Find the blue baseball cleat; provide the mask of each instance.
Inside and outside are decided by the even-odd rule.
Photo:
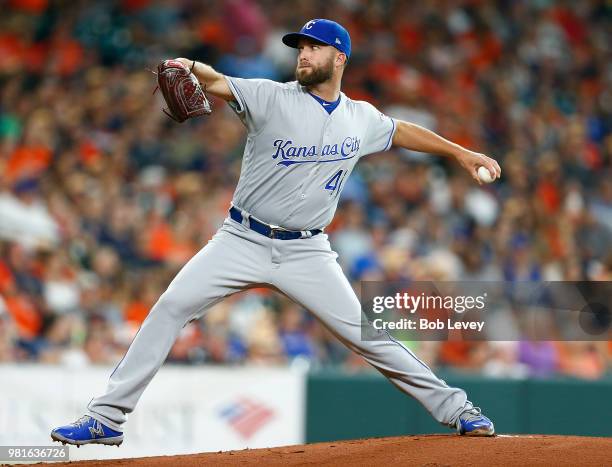
[[[92,417],[85,415],[73,423],[53,429],[51,433],[52,440],[64,443],[78,446],[86,444],[95,444],[114,445],[119,446],[123,441],[123,433],[113,430]]]
[[[460,435],[473,436],[494,436],[495,432],[494,425],[490,419],[483,415],[482,415],[480,407],[475,407],[462,413],[457,422],[457,430]]]

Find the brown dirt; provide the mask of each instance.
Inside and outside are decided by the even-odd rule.
[[[441,466],[594,466],[612,465],[612,438],[601,438],[570,436],[525,435],[517,436],[503,435],[492,438],[472,438],[453,435],[423,435],[322,443],[285,447],[187,455],[113,460],[101,460],[60,463],[53,466],[64,466],[105,467],[117,465],[129,467],[183,466],[274,465],[307,465],[360,466],[364,465]]]

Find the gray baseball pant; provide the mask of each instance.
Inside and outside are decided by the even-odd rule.
[[[124,357],[111,375],[106,393],[89,401],[87,414],[116,430],[122,431],[121,426],[133,410],[145,389],[165,360],[181,329],[190,321],[200,317],[211,307],[224,298],[255,284],[271,285],[310,311],[339,339],[349,348],[362,356],[402,391],[418,400],[439,423],[454,427],[461,412],[472,407],[463,390],[449,387],[441,380],[403,344],[382,333],[379,340],[362,340],[361,307],[357,297],[336,260],[337,255],[331,248],[326,234],[320,234],[310,238],[291,240],[270,239],[229,218],[210,241],[180,271],[150,311]]]

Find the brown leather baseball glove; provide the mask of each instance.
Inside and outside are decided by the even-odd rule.
[[[194,74],[192,73],[192,69],[187,68],[183,63],[175,60],[165,60],[158,65],[157,79],[158,83],[158,87],[161,91],[169,109],[162,109],[164,113],[177,122],[182,122],[190,118],[210,114],[212,110],[211,106],[201,85]]]

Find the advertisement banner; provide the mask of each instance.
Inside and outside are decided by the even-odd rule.
[[[105,446],[70,447],[70,459],[96,459],[181,454],[236,449],[270,447],[303,443],[304,437],[305,376],[302,372],[283,368],[191,368],[164,366],[143,395],[134,413],[129,415],[125,430],[125,441],[119,449]],[[82,415],[89,400],[104,392],[112,368],[102,367],[71,368],[37,365],[0,365],[0,445],[51,445],[50,432],[52,427],[72,422]]]

